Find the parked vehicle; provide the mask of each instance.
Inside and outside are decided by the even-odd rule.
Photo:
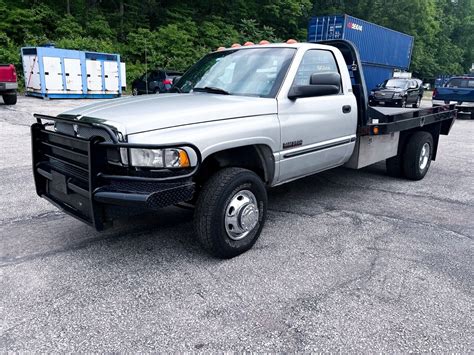
[[[171,88],[173,84],[173,80],[178,77],[182,76],[182,73],[175,71],[171,71],[160,69],[158,69],[142,75],[141,77],[132,82],[132,91],[133,95],[146,94],[153,94],[164,93],[168,92]]]
[[[227,258],[236,256],[251,248],[261,233],[267,214],[267,189],[300,178],[342,165],[358,169],[385,159],[389,175],[421,180],[436,157],[440,133],[447,136],[456,117],[454,105],[386,114],[367,106],[368,95],[356,47],[348,41],[337,40],[318,44],[303,43],[250,46],[228,49],[208,54],[183,75],[168,95],[159,95],[153,98],[125,98],[74,109],[54,117],[36,114],[37,122],[32,126],[33,166],[37,193],[68,213],[100,230],[121,216],[183,203],[196,208],[194,218],[196,234],[203,246],[217,257]]]
[[[418,79],[409,79],[394,78],[386,80],[370,92],[369,101],[369,106],[386,105],[394,105],[402,107],[406,107],[411,104],[415,108],[421,107],[420,106],[423,95],[424,89],[422,85],[422,81]]]
[[[0,64],[0,94],[3,98],[4,103],[7,105],[12,105],[16,104],[17,100],[17,87],[18,89],[16,69],[13,64]]]
[[[466,76],[453,77],[442,87],[436,88],[433,92],[432,101],[433,107],[448,104],[455,104],[457,109],[461,112],[468,114],[474,119],[474,76]]]

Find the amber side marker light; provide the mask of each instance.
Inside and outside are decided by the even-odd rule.
[[[190,167],[190,161],[188,156],[185,150],[179,150],[179,157],[180,167]]]

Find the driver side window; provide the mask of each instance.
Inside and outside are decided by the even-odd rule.
[[[339,73],[338,67],[335,59],[331,51],[323,50],[308,50],[304,55],[294,79],[293,86],[301,86],[310,84],[310,79],[312,74],[319,73]]]

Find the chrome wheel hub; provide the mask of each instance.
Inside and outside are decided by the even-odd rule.
[[[244,238],[257,226],[259,219],[259,211],[256,197],[250,190],[243,190],[238,192],[232,197],[225,210],[225,226],[228,236],[233,240],[239,240]]]
[[[430,147],[429,143],[425,143],[422,148],[419,160],[419,166],[421,170],[424,170],[428,164],[430,152]]]

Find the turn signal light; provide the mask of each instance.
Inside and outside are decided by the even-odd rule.
[[[179,150],[179,166],[182,167],[190,167],[190,162],[188,154],[183,150]]]

